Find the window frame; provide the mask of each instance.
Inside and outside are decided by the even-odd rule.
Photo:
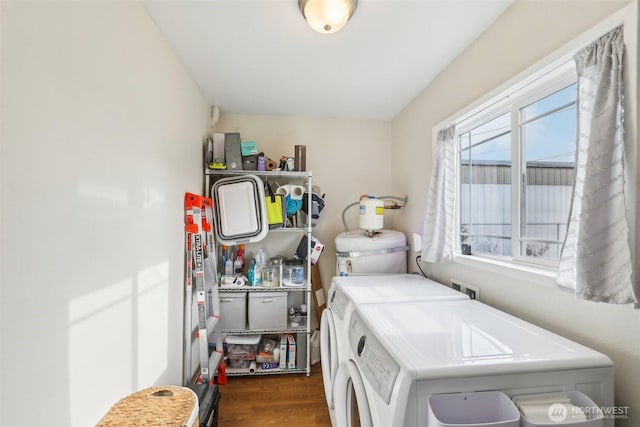
[[[636,184],[640,182],[640,146],[637,138],[640,119],[638,112],[638,56],[639,52],[638,27],[638,0],[634,0],[565,43],[547,55],[501,83],[483,95],[470,101],[466,105],[454,112],[445,115],[431,127],[432,150],[435,154],[438,131],[456,124],[473,114],[499,102],[498,95],[512,89],[526,81],[531,81],[561,63],[571,59],[580,50],[617,26],[624,25],[625,51],[625,143],[628,147],[626,163],[628,176],[625,185],[625,191],[628,196],[627,217],[629,221],[632,259],[636,260],[635,264],[636,270],[640,272],[640,240],[637,236],[640,229],[640,193]],[[457,247],[456,242],[452,240],[453,262],[461,267],[461,271],[482,271],[512,280],[547,287],[555,287],[557,268],[501,259],[463,255]],[[458,233],[450,235],[450,239],[459,239]]]
[[[559,261],[525,256],[521,253],[522,233],[521,223],[523,202],[523,184],[526,177],[526,161],[522,148],[522,129],[520,121],[520,110],[525,107],[577,82],[577,76],[573,59],[568,58],[548,70],[512,86],[457,121],[455,134],[456,152],[456,175],[458,183],[456,187],[456,225],[454,235],[454,251],[460,255],[461,206],[460,153],[460,136],[479,126],[507,113],[511,116],[511,235],[511,256],[494,255],[474,252],[472,256],[506,262],[538,266],[550,269],[556,269]]]
[[[512,117],[512,129],[517,126],[516,140],[513,144],[519,148],[518,152],[520,155],[518,161],[519,176],[516,176],[517,172],[512,170],[512,182],[517,183],[518,189],[517,191],[512,190],[512,201],[514,205],[513,210],[516,202],[518,207],[518,215],[514,215],[514,230],[518,229],[518,240],[512,238],[512,254],[518,254],[511,257],[516,261],[553,267],[557,267],[559,260],[553,260],[526,256],[521,253],[522,237],[522,208],[524,205],[522,198],[524,192],[523,188],[526,181],[526,160],[524,150],[522,150],[522,123],[520,120],[521,109],[571,85],[577,83],[577,76],[575,68],[556,77],[552,80],[547,82],[528,97],[524,96],[514,106],[513,114],[518,117]],[[576,121],[576,145],[578,130]],[[576,110],[577,108],[577,96],[576,98]]]
[[[501,116],[511,112],[507,105],[501,105],[493,109],[487,109],[477,116],[473,116],[457,125],[455,132],[456,156],[456,178],[457,182],[455,194],[455,201],[456,223],[454,235],[454,250],[461,254],[461,217],[462,213],[461,206],[461,188],[460,147],[460,136],[472,130]],[[488,254],[486,253],[473,253],[473,256],[499,260],[509,260],[509,257]],[[511,129],[513,129],[513,118],[511,118]],[[513,188],[512,190],[512,210],[513,208]],[[513,184],[513,166],[511,178]],[[513,148],[511,154],[513,163]],[[513,147],[513,140],[510,145]]]

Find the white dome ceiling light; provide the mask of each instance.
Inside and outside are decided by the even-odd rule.
[[[344,27],[355,11],[357,7],[357,0],[298,0],[299,7],[305,19],[311,28],[316,31],[323,34],[329,34],[337,32]]]

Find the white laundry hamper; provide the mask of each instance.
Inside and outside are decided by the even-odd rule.
[[[344,231],[335,238],[336,254],[336,276],[355,275],[392,274],[407,273],[407,251],[409,247],[406,242],[406,237],[403,232],[382,229],[370,238],[364,230]]]

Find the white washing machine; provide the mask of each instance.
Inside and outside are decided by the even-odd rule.
[[[348,358],[341,363],[335,382],[335,427],[358,425],[365,427],[428,427],[428,400],[431,395],[465,392],[500,391],[509,396],[579,390],[601,407],[613,406],[613,364],[607,356],[476,301],[443,301],[437,304],[423,302],[388,304],[370,304],[357,306],[349,321],[348,339],[349,343]],[[604,426],[613,427],[613,419],[604,419]]]
[[[333,277],[329,291],[327,307],[323,312],[321,319],[320,345],[324,387],[328,406],[330,410],[334,408],[333,395],[334,382],[340,362],[344,359],[348,346],[347,335],[347,322],[355,306],[359,304],[382,304],[415,301],[469,300],[467,296],[439,283],[415,274],[391,274],[393,275],[349,276]]]

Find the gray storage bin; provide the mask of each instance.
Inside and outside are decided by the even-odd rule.
[[[231,330],[243,330],[246,328],[247,316],[247,303],[246,292],[219,292],[220,312],[222,329]]]
[[[282,330],[287,328],[287,292],[256,292],[249,294],[248,301],[248,313],[249,329],[254,330]]]
[[[578,391],[561,392],[518,396],[513,397],[514,403],[521,414],[521,427],[548,427],[555,426],[588,427],[602,427],[604,418],[602,411],[589,397]]]
[[[434,427],[519,427],[520,415],[515,405],[506,394],[496,391],[461,393],[432,395],[429,399],[428,425]]]

